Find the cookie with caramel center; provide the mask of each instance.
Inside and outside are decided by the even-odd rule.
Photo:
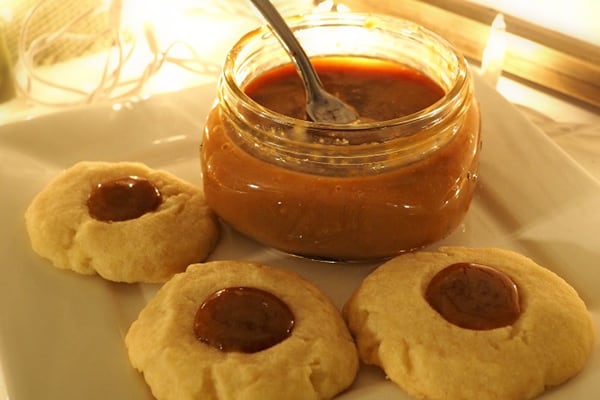
[[[141,312],[128,331],[125,340],[131,364],[142,373],[154,396],[160,400],[200,399],[213,400],[237,399],[252,400],[276,399],[297,400],[330,399],[351,385],[358,371],[358,354],[353,340],[339,312],[329,299],[314,285],[293,272],[257,263],[238,261],[214,261],[206,263],[190,265],[185,273],[177,274],[162,287]]]
[[[593,347],[594,335],[592,321],[584,303],[573,287],[554,273],[521,254],[494,248],[445,247],[436,252],[416,252],[399,256],[387,262],[365,278],[344,308],[344,316],[357,342],[361,359],[366,363],[381,366],[392,381],[416,398],[439,399],[505,399],[520,400],[534,398],[548,387],[562,384],[584,367]]]
[[[73,165],[63,171],[34,197],[25,214],[25,222],[33,250],[59,268],[70,270],[83,274],[98,274],[107,280],[123,282],[164,282],[176,273],[184,271],[189,264],[204,261],[215,247],[219,237],[219,226],[215,216],[206,203],[201,189],[165,171],[153,169],[141,163],[85,161]]]

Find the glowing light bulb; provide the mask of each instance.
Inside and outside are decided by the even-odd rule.
[[[491,26],[490,35],[482,56],[481,75],[488,83],[495,87],[502,72],[506,50],[506,25],[502,14],[498,14],[493,21]]]

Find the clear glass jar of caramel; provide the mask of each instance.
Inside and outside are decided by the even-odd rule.
[[[388,17],[349,13],[308,15],[289,22],[314,63],[327,89],[354,105],[362,119],[351,125],[330,125],[309,121],[304,115],[304,91],[287,55],[268,29],[260,29],[244,36],[228,54],[218,86],[218,99],[206,122],[201,149],[204,191],[209,205],[225,222],[238,231],[267,245],[290,253],[318,259],[352,261],[381,259],[428,245],[445,237],[457,227],[468,210],[477,181],[480,121],[468,66],[462,56],[444,39],[409,21]]]

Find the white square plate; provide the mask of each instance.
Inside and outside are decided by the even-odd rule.
[[[119,284],[54,268],[31,251],[24,227],[23,214],[31,199],[61,170],[80,160],[141,161],[154,168],[165,169],[195,184],[202,183],[198,153],[202,125],[215,95],[216,88],[211,84],[176,93],[157,96],[116,111],[110,106],[100,106],[55,114],[0,127],[0,361],[8,398],[18,400],[100,400],[113,399],[146,400],[152,397],[141,376],[130,367],[123,342],[127,329],[158,285]],[[483,144],[479,187],[467,218],[451,236],[430,248],[442,245],[493,246],[519,251],[559,274],[575,287],[588,305],[598,331],[600,324],[600,185],[494,91],[477,80],[477,94],[481,104]],[[341,307],[373,265],[324,264],[287,256],[259,245],[227,229],[211,259],[249,259],[295,270],[318,285]],[[600,397],[600,347],[596,344],[591,360],[583,372],[565,384],[544,393],[542,399],[587,399]],[[376,368],[363,367],[355,384],[340,398],[347,399],[408,399],[407,395],[384,378],[384,374]]]

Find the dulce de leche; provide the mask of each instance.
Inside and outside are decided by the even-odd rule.
[[[204,191],[210,207],[234,229],[267,245],[286,252],[318,259],[353,261],[380,259],[430,244],[448,235],[458,226],[468,210],[477,181],[480,124],[479,113],[466,63],[444,40],[425,31],[426,39],[420,38],[420,47],[427,40],[434,40],[440,54],[431,56],[396,54],[402,46],[377,39],[377,46],[391,46],[387,56],[367,57],[359,47],[355,54],[313,56],[312,61],[327,90],[355,107],[362,119],[350,125],[327,125],[309,121],[304,110],[305,96],[301,82],[290,63],[272,66],[278,53],[262,42],[265,35],[256,33],[245,36],[230,53],[219,86],[219,98],[206,123],[201,150]],[[378,26],[397,33],[398,24],[411,24],[404,21],[381,19]],[[323,29],[313,21],[304,30]],[[365,37],[374,33],[360,25],[355,28],[366,30]],[[406,46],[407,51],[416,51],[414,46]],[[341,18],[337,24],[349,24]]]

